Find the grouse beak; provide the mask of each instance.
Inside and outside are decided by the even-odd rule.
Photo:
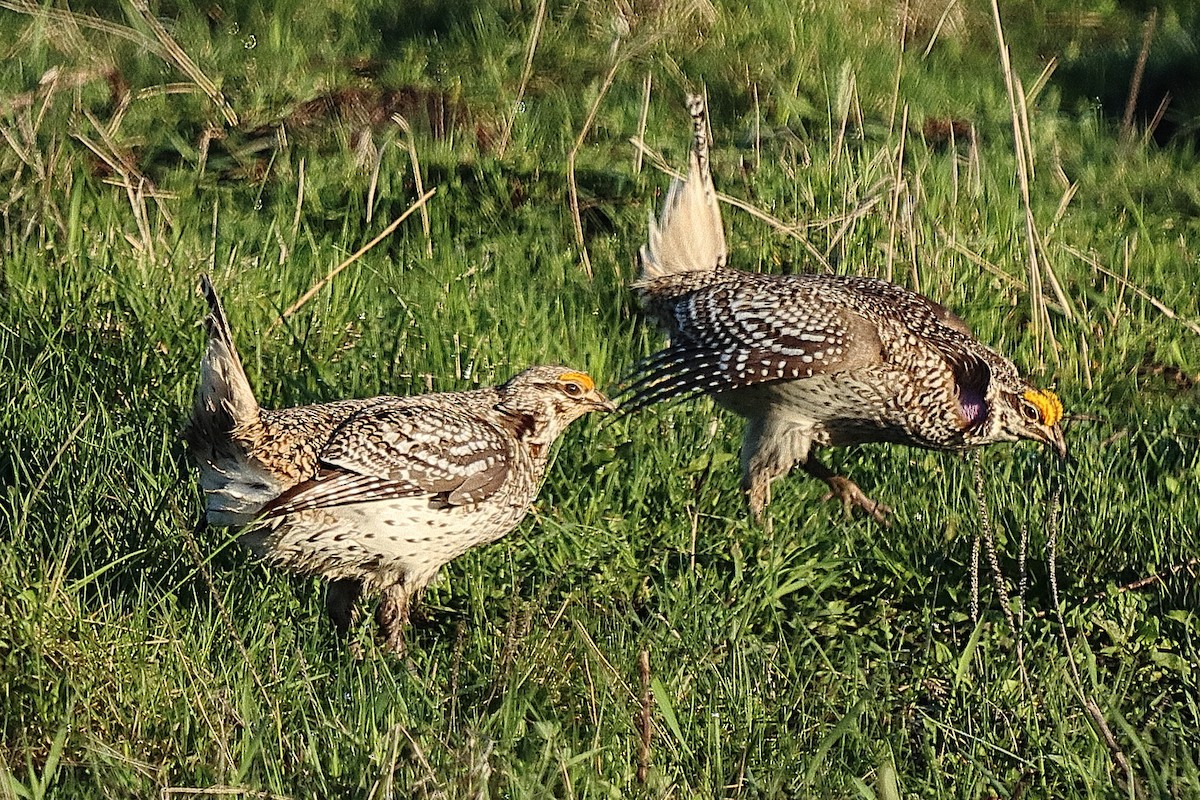
[[[1053,427],[1045,429],[1042,441],[1053,449],[1060,459],[1066,459],[1068,455],[1068,451],[1061,425],[1056,424]]]
[[[617,408],[615,404],[603,394],[596,390],[589,399],[596,410],[603,411],[609,413],[615,412]]]

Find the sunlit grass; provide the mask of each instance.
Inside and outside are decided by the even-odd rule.
[[[1039,348],[1032,329],[1025,233],[1005,91],[986,16],[900,48],[898,23],[875,3],[713,11],[683,3],[622,23],[607,4],[551,7],[505,157],[490,149],[517,90],[536,4],[394,8],[334,5],[320,12],[284,0],[247,9],[160,8],[179,44],[221,89],[244,124],[204,139],[221,115],[202,93],[162,94],[152,88],[188,80],[150,48],[33,13],[0,12],[7,57],[0,71],[0,230],[0,531],[0,797],[151,797],[165,788],[245,792],[245,796],[886,797],[878,775],[893,763],[903,795],[1117,797],[1123,785],[1071,682],[1048,587],[1046,510],[1053,485],[1064,486],[1057,576],[1068,630],[1081,675],[1148,796],[1190,797],[1200,779],[1195,566],[1137,590],[1125,586],[1195,558],[1200,506],[1197,319],[1197,161],[1189,150],[1120,145],[1106,122],[1061,108],[1052,82],[1029,107],[1036,170],[1030,196],[1041,251],[1071,301],[1070,317],[1048,290],[1050,328]],[[891,277],[944,303],[1068,405],[1073,460],[1061,470],[1030,445],[997,445],[983,456],[1003,567],[1016,594],[1020,528],[1031,531],[1022,684],[1014,641],[984,576],[981,622],[970,619],[971,544],[979,525],[969,463],[952,455],[870,445],[831,453],[831,462],[897,511],[891,529],[845,514],[802,474],[777,485],[770,532],[748,522],[738,490],[739,423],[704,400],[575,427],[564,439],[532,518],[510,537],[457,559],[427,595],[404,662],[378,655],[364,625],[357,661],[324,621],[319,584],[256,565],[223,530],[192,533],[201,501],[179,439],[202,345],[195,275],[208,270],[222,292],[252,384],[264,406],[492,384],[535,362],[579,365],[609,387],[660,339],[639,317],[627,286],[648,213],[659,206],[668,179],[647,165],[632,169],[645,74],[653,81],[645,143],[678,168],[689,140],[680,96],[703,81],[711,97],[718,188],[773,216],[790,234],[734,209],[725,211],[734,264],[776,273],[815,269]],[[416,215],[276,328],[280,312],[407,208],[418,194],[400,129],[386,117],[370,127],[344,108],[308,123],[293,115],[303,102],[349,87],[420,90],[408,113],[424,187],[434,187],[428,240]],[[577,163],[582,225],[594,277],[585,276],[568,201],[566,158],[615,54],[621,63]],[[643,649],[649,652],[653,726],[647,784],[638,784]],[[921,130],[931,117],[973,124],[978,145],[926,142]],[[1031,86],[1040,70],[1021,26],[1010,31],[1021,78]],[[143,25],[102,3],[87,12],[149,37]],[[132,91],[125,111],[103,73],[112,66]]]

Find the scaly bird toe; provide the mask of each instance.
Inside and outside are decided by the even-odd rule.
[[[863,510],[880,524],[890,528],[891,524],[889,516],[892,512],[892,508],[884,504],[870,499],[853,481],[841,476],[830,476],[825,479],[831,490],[821,499],[828,500],[836,497],[841,501],[847,513],[851,513],[854,506]]]

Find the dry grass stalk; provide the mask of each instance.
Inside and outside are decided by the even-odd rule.
[[[1074,321],[1076,314],[1069,296],[1064,290],[1055,270],[1047,260],[1041,261],[1042,273],[1049,284],[1064,317],[1069,321]],[[1044,251],[1045,247],[1040,234],[1034,229],[1035,236],[1037,234],[1038,249]]]
[[[652,91],[652,73],[647,69],[643,83],[643,100],[639,115],[637,139],[643,141],[648,120],[648,116]],[[643,151],[635,148],[633,171],[636,175],[641,172],[643,164]]]
[[[61,190],[62,195],[69,196],[74,173],[59,136],[51,134],[49,144],[40,139],[42,125],[55,98],[62,91],[75,89],[105,76],[105,67],[88,67],[73,69],[53,67],[43,75],[36,89],[22,93],[7,101],[0,101],[0,117],[7,123],[0,126],[0,133],[18,159],[9,182],[10,190],[6,206],[32,193],[34,183],[43,190],[51,186]],[[49,193],[42,193],[40,214],[48,217],[62,230],[66,230],[67,224],[59,204],[50,201]],[[26,171],[32,172],[32,181],[24,178]],[[29,224],[31,231],[36,221],[31,217]]]
[[[835,250],[854,225],[867,216],[883,200],[887,182],[883,180],[866,191],[866,196],[853,211],[838,214],[810,224],[811,228],[818,229],[840,223],[839,228],[830,239],[823,254],[827,257]]]
[[[206,126],[200,137],[198,145],[198,173],[201,177],[205,174],[210,146],[213,141],[223,138],[223,129],[213,126]]]
[[[291,229],[291,238],[294,240],[297,235],[302,217],[302,211],[305,195],[306,173],[306,159],[302,156],[299,161],[297,183],[297,195]]]
[[[593,271],[584,236],[576,175],[577,158],[595,121],[597,114],[621,67],[651,50],[661,42],[691,27],[698,22],[706,23],[716,18],[715,9],[709,0],[667,0],[663,3],[636,6],[619,3],[614,8],[606,4],[597,4],[596,8],[603,8],[603,16],[607,24],[605,30],[612,35],[608,57],[609,65],[576,139],[567,156],[568,196],[577,243],[585,273],[589,278],[593,278]]]
[[[302,307],[339,273],[355,262],[398,228],[401,223],[425,204],[436,192],[436,186],[423,194],[402,214],[373,239],[340,264],[334,268],[287,309],[281,315],[269,328],[268,333],[279,325],[287,318]]]
[[[1155,112],[1142,137],[1142,146],[1148,145],[1158,127],[1159,126],[1172,99],[1172,94],[1166,91]]]
[[[1114,763],[1123,776],[1124,787],[1131,797],[1139,800],[1146,796],[1127,757],[1118,743],[1097,703],[1084,692],[1082,678],[1079,672],[1061,608],[1059,596],[1056,563],[1056,554],[1060,516],[1061,486],[1056,486],[1051,501],[1051,508],[1048,532],[1047,555],[1052,604],[1057,620],[1069,668],[1068,678],[1079,700],[1091,719],[1099,736],[1104,742]]]
[[[1128,583],[1086,596],[1079,601],[1079,606],[1107,599],[1132,591],[1137,591],[1163,583],[1178,574],[1185,571],[1194,576],[1194,569],[1200,566],[1200,557],[1193,557],[1183,562],[1171,565],[1161,571],[1137,579]]]
[[[856,89],[856,73],[849,71],[844,80],[839,82],[838,100],[839,112],[839,128],[831,154],[831,160],[835,165],[841,157],[845,146],[845,139],[848,126],[852,102]]]
[[[638,756],[637,781],[645,785],[648,776],[651,752],[652,728],[652,699],[650,673],[649,654],[647,649],[642,649],[639,654],[639,670],[642,689],[639,721],[640,737]]]
[[[1019,119],[1017,129],[1021,138],[1021,147],[1019,152],[1024,158],[1025,182],[1027,186],[1032,184],[1036,177],[1036,166],[1035,151],[1032,143],[1031,130],[1028,115],[1029,97],[1019,76],[1014,74],[1013,80],[1017,102],[1015,108]]]
[[[1128,288],[1168,318],[1177,321],[1194,334],[1200,335],[1200,325],[1193,321],[1181,318],[1176,312],[1157,298],[1131,282],[1127,277],[1123,277],[1102,266],[1096,259],[1069,245],[1064,245],[1064,249],[1072,255],[1088,264],[1095,270],[1117,281],[1123,288]],[[1126,259],[1131,258],[1132,251],[1127,248]],[[1132,249],[1137,249],[1135,244]]]
[[[32,137],[33,127],[27,113],[22,115],[17,120],[17,124],[14,128],[7,125],[0,126],[0,133],[18,158],[19,162],[12,180],[12,186],[14,190],[21,185],[22,172],[27,168],[33,171],[38,180],[44,180],[45,168],[41,153]]]
[[[1093,390],[1093,379],[1089,347],[1087,340],[1087,336],[1083,330],[1079,331],[1080,355],[1080,359],[1084,372],[1084,380],[1086,388],[1089,392]]]
[[[955,11],[959,0],[950,0],[935,25],[928,42],[922,54],[922,58],[928,57],[951,13]]]
[[[40,18],[46,22],[66,27],[68,31],[83,27],[99,31],[106,34],[132,42],[160,57],[165,55],[155,41],[145,36],[136,29],[86,14],[42,6],[28,0],[0,0],[0,8]]]
[[[169,227],[174,227],[174,220],[164,200],[174,197],[167,193],[158,191],[154,184],[139,170],[126,149],[121,147],[110,133],[109,127],[104,125],[90,112],[85,110],[84,115],[100,137],[108,153],[107,157],[94,147],[88,147],[106,162],[122,179],[122,185],[128,188],[136,184],[140,191],[147,192],[155,202],[160,214]],[[81,135],[76,133],[76,137],[82,141]]]
[[[761,123],[762,115],[760,103],[758,82],[752,82],[752,93],[755,113],[754,120],[754,140],[755,168],[756,172],[761,169],[762,142],[761,129]]]
[[[506,120],[503,132],[497,150],[498,157],[503,158],[511,139],[511,133],[532,73],[534,56],[541,37],[546,14],[547,0],[539,0],[527,47],[525,61],[516,96]]]
[[[115,152],[108,151],[99,143],[93,141],[81,132],[77,132],[72,135],[101,160],[121,178],[117,181],[106,181],[124,189],[141,239],[126,237],[136,249],[147,254],[151,260],[155,260],[154,242],[145,204],[145,188],[148,181]]]
[[[960,243],[939,225],[937,229],[940,235],[945,239],[948,246],[953,250],[963,256],[974,265],[983,269],[1006,282],[1016,290],[1022,292],[1025,288],[1025,284],[1020,278],[1010,274]]]
[[[369,143],[371,167],[366,204],[366,222],[368,226],[372,223],[379,175],[381,169],[384,152],[384,147],[375,147],[369,129],[362,132],[359,150],[363,150],[363,142]]]
[[[392,120],[399,126],[405,137],[404,145],[409,155],[416,189],[419,194],[424,194],[424,188],[421,168],[411,127],[405,118],[399,115],[393,115]],[[426,257],[433,258],[433,248],[431,230],[431,223],[427,206],[422,206],[420,209],[422,228],[426,238]]]
[[[172,63],[189,77],[209,98],[218,109],[230,127],[238,125],[238,117],[216,85],[204,73],[170,35],[166,29],[151,12],[146,0],[133,0],[133,7],[158,41],[167,60]]]
[[[181,797],[223,797],[227,796],[243,798],[250,798],[254,800],[291,800],[287,797],[264,791],[259,791],[237,786],[215,785],[208,787],[163,787],[160,792],[160,798]],[[230,755],[231,767],[236,767]]]
[[[129,236],[126,237],[134,247],[146,253],[151,262],[157,262],[155,244],[145,200],[145,181],[138,181],[136,187],[127,180],[123,184],[139,230],[140,240],[136,240]]]
[[[1026,103],[1033,103],[1045,87],[1049,82],[1058,65],[1058,60],[1054,57],[1050,57],[1032,87],[1025,93]]]
[[[407,740],[414,759],[423,769],[424,774],[411,789],[420,790],[423,795],[435,798],[446,798],[447,794],[438,784],[437,776],[419,744],[403,724],[398,723],[393,730],[394,742],[398,743],[397,732]],[[371,793],[369,797],[389,798],[394,796],[391,783],[394,772],[394,766],[397,762],[399,754],[398,747],[391,748],[395,757],[392,762],[393,769],[388,770],[380,787],[381,791],[377,793]],[[433,789],[426,788],[431,784]]]
[[[972,123],[970,130],[970,145],[968,151],[968,168],[967,181],[972,197],[979,198],[983,195],[981,158],[976,129]]]
[[[980,530],[986,554],[992,574],[993,586],[1002,611],[1014,639],[1019,673],[1028,696],[1033,697],[1033,691],[1024,661],[1023,635],[1018,627],[1011,607],[1010,596],[1001,570],[995,545],[994,530],[988,504],[980,451],[974,450],[972,459],[977,505],[980,517]],[[977,592],[978,536],[975,547],[975,561],[976,570],[973,576],[973,593]]]
[[[637,703],[639,698],[604,655],[587,630],[578,619],[572,621],[576,631],[586,648],[597,660],[603,666],[609,677],[618,688],[623,692],[630,702]]]
[[[1127,100],[1122,119],[1121,128],[1121,138],[1126,141],[1132,139],[1133,127],[1133,118],[1139,96],[1145,68],[1149,55],[1154,34],[1157,26],[1158,12],[1157,7],[1152,7],[1143,27],[1143,36],[1140,50],[1131,79]]]
[[[624,60],[614,55],[609,68],[604,77],[597,95],[588,112],[583,125],[567,157],[568,195],[577,242],[585,273],[590,280],[593,276],[593,271],[583,232],[576,174],[576,161],[604,98],[611,87]],[[619,38],[614,41],[614,54],[619,44]]]
[[[1033,174],[1033,157],[1027,110],[1027,99],[1020,82],[1013,70],[1005,37],[997,0],[991,0],[995,29],[1011,116],[1017,165],[1017,172],[1025,220],[1031,314],[1035,353],[1041,359],[1047,335],[1056,353],[1058,347],[1051,325],[1042,289],[1043,271],[1039,250],[1039,241],[1030,198],[1030,185]]]
[[[1053,225],[1057,225],[1063,218],[1079,187],[1079,183],[1069,183],[1066,188],[1056,210],[1054,218]]]
[[[894,165],[889,222],[889,243],[887,253],[886,271],[885,278],[889,281],[893,280],[894,259],[897,234],[899,209],[901,195],[907,185],[903,177],[903,167],[909,111],[908,105],[905,103],[900,131],[900,141],[897,147]],[[913,289],[919,291],[919,286],[914,285]]]

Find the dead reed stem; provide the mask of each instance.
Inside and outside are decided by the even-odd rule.
[[[889,226],[889,243],[887,257],[885,278],[889,281],[893,280],[895,249],[897,234],[900,198],[905,186],[903,175],[903,165],[909,112],[909,108],[906,103],[903,109],[903,119],[899,133],[900,141],[897,147],[896,156],[894,167]],[[919,292],[919,285],[914,285],[913,289]],[[912,266],[915,275],[915,262]]]
[[[291,236],[293,241],[297,235],[302,217],[302,211],[305,195],[306,173],[306,159],[302,156],[299,161],[298,170],[296,205],[291,228]]]
[[[762,115],[760,103],[758,83],[756,81],[752,83],[752,93],[754,104],[755,113],[754,120],[754,140],[755,168],[756,172],[761,169],[762,143],[761,123],[762,119]]]
[[[1165,115],[1167,109],[1172,99],[1172,94],[1166,91],[1143,135],[1142,142],[1143,146],[1147,145],[1150,141]]]
[[[100,31],[106,34],[132,42],[165,59],[165,54],[155,41],[150,39],[134,28],[86,14],[42,6],[28,0],[0,0],[0,7],[14,12],[41,17],[46,20],[62,25],[87,28]]]
[[[1128,141],[1132,138],[1133,128],[1133,118],[1153,38],[1157,25],[1158,11],[1157,7],[1152,7],[1144,24],[1143,29],[1142,43],[1131,80],[1126,104],[1121,125],[1121,137],[1123,141]]]
[[[498,157],[503,158],[510,142],[516,116],[519,112],[532,73],[534,56],[541,37],[546,14],[547,0],[540,0],[530,34],[522,73],[519,83],[517,93],[505,122],[505,126],[497,150]]]
[[[418,194],[424,194],[424,188],[421,168],[411,127],[405,118],[397,114],[391,118],[401,129],[405,136],[405,146],[410,157],[410,162],[413,172],[415,186]],[[422,228],[426,238],[426,256],[431,259],[433,255],[433,249],[430,218],[427,206],[422,205],[420,209]]]
[[[1035,352],[1039,359],[1043,357],[1044,343],[1047,335],[1053,336],[1042,290],[1042,279],[1038,246],[1038,238],[1030,200],[1030,184],[1032,176],[1032,151],[1028,127],[1028,118],[1024,108],[1026,99],[1019,81],[1014,74],[1006,41],[997,0],[991,0],[995,30],[1010,109],[1017,166],[1017,173],[1025,219],[1032,329]]]
[[[637,777],[638,782],[642,784],[646,783],[648,776],[651,752],[652,728],[652,701],[649,654],[647,649],[642,649],[639,654],[639,670],[641,681],[641,699],[639,725],[641,738],[639,743]]]
[[[421,208],[438,190],[434,187],[423,194],[402,214],[373,239],[340,264],[334,268],[280,315],[268,330],[268,333],[279,325],[287,318],[302,307],[339,273],[355,262],[398,228],[400,224],[412,214]]]
[[[922,54],[923,59],[928,57],[934,46],[947,19],[959,0],[950,0],[938,20],[930,36],[930,38]]]
[[[217,87],[174,40],[166,29],[151,12],[146,0],[133,0],[133,7],[158,41],[167,59],[188,76],[209,98],[218,109],[227,123],[232,127],[238,125],[238,117],[223,95]]]
[[[1051,510],[1048,531],[1047,554],[1051,599],[1069,667],[1069,679],[1080,703],[1091,719],[1099,736],[1105,744],[1113,761],[1124,777],[1124,787],[1135,800],[1144,798],[1145,794],[1125,754],[1117,741],[1096,701],[1084,692],[1082,678],[1079,672],[1062,612],[1059,596],[1056,562],[1056,554],[1060,514],[1061,486],[1056,486],[1051,501]]]
[[[616,52],[619,39],[614,44],[612,61],[595,99],[590,108],[578,136],[567,157],[567,171],[569,200],[577,242],[585,273],[590,280],[593,276],[593,270],[584,237],[576,177],[576,163],[577,157],[596,118],[600,105],[611,87],[623,61]]]

